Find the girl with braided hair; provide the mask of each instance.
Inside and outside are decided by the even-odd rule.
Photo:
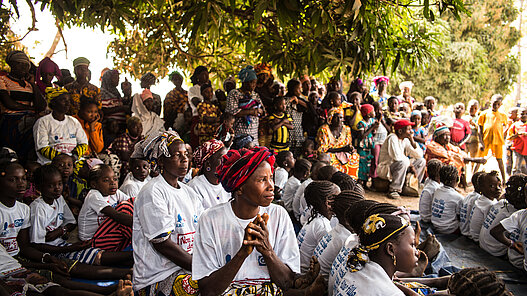
[[[474,268],[466,268],[452,275],[448,283],[448,292],[452,295],[460,296],[462,295],[485,296],[512,296],[513,294],[507,290],[503,281],[495,275],[496,274],[483,267],[478,267]]]
[[[308,205],[312,208],[310,217],[307,223],[302,228],[297,236],[298,244],[300,251],[300,259],[301,271],[304,272],[309,268],[309,261],[316,247],[320,241],[331,229],[330,221],[332,213],[328,206],[328,202],[336,195],[340,193],[340,189],[334,184],[329,181],[314,181],[306,187],[304,196]]]
[[[314,256],[317,258],[320,265],[322,275],[327,280],[329,276],[330,269],[333,262],[346,241],[351,239],[358,242],[358,238],[354,231],[350,226],[346,218],[346,213],[350,207],[354,206],[358,201],[362,201],[364,197],[360,190],[348,190],[342,192],[329,201],[330,208],[337,218],[339,222],[331,231],[321,239],[314,251]]]
[[[432,204],[432,212],[431,221],[434,229],[437,233],[448,234],[459,232],[459,223],[460,205],[464,197],[459,193],[455,189],[459,182],[459,176],[458,169],[452,165],[444,165],[440,170],[439,174],[440,176],[440,180],[443,185],[435,191]]]
[[[360,245],[351,250],[343,273],[337,272],[333,289],[333,295],[341,296],[348,295],[375,296],[394,295],[401,296],[405,295],[393,281],[395,271],[410,272],[417,266],[418,258],[418,252],[415,245],[415,233],[408,220],[396,215],[377,214],[367,217],[359,231]]]
[[[330,181],[334,183],[339,187],[341,191],[351,190],[361,194],[362,195],[366,194],[365,193],[363,188],[357,181],[347,174],[339,171],[336,171],[331,177]]]
[[[479,236],[479,243],[480,247],[492,255],[499,257],[507,254],[507,247],[495,239],[491,234],[491,229],[499,225],[502,220],[509,217],[516,211],[527,207],[524,194],[525,184],[527,184],[527,175],[523,174],[517,174],[510,177],[506,184],[504,199],[499,200],[496,204],[492,205],[489,210],[483,223]],[[521,263],[519,269],[523,268],[523,256],[512,249],[509,253],[509,259],[520,258]],[[512,263],[518,260],[511,260]]]

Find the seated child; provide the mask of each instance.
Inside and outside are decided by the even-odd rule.
[[[307,205],[304,196],[304,192],[306,187],[317,178],[317,174],[319,170],[323,167],[328,166],[328,164],[324,162],[319,161],[311,166],[310,177],[303,181],[301,185],[295,191],[292,203],[293,211],[296,219],[300,222],[302,216],[307,209]],[[307,220],[305,218],[303,225]]]
[[[309,177],[312,166],[310,162],[304,159],[298,159],[295,163],[295,167],[294,167],[292,176],[289,178],[284,187],[282,198],[283,202],[284,202],[284,206],[289,213],[293,214],[293,202],[295,194],[299,186]]]
[[[497,203],[491,206],[485,219],[479,235],[479,243],[480,247],[492,255],[498,257],[507,254],[507,247],[492,237],[490,231],[503,220],[509,217],[518,210],[527,208],[524,195],[524,190],[527,183],[527,175],[521,174],[517,174],[510,177],[506,184],[504,199],[499,200]],[[523,269],[523,264],[519,267]]]
[[[121,181],[127,176],[130,170],[130,165],[129,163],[131,155],[134,150],[134,145],[142,139],[142,132],[143,128],[140,119],[134,116],[129,118],[128,118],[126,122],[127,126],[126,132],[122,134],[115,138],[108,148],[109,152],[118,156],[121,162],[121,167],[120,171]]]
[[[213,139],[206,142],[196,149],[193,158],[195,165],[199,170],[198,175],[188,182],[188,186],[195,190],[200,198],[204,209],[207,209],[219,204],[227,202],[231,199],[231,194],[225,191],[221,184],[220,185],[216,172],[222,158],[227,152],[223,142]]]
[[[513,294],[509,292],[503,280],[498,277],[495,272],[490,271],[482,267],[477,267],[473,268],[466,268],[453,274],[448,281],[448,295],[458,296],[467,295],[496,296],[512,296]]]
[[[295,164],[295,158],[293,157],[293,153],[288,150],[279,152],[276,156],[276,168],[274,172],[275,195],[275,199],[281,199],[284,188],[288,180],[290,172],[294,168]]]
[[[329,181],[333,175],[333,174],[337,172],[336,168],[330,165],[326,165],[319,168],[316,165],[313,170],[311,179],[305,180],[309,182],[302,183],[295,194],[295,202],[297,202],[299,207],[300,217],[299,221],[304,226],[310,218],[312,211],[311,207],[307,203],[304,194],[306,188],[312,181],[317,180]],[[331,219],[331,224],[333,227],[337,223],[336,219]]]
[[[432,208],[432,214],[431,221],[434,228],[438,233],[451,234],[459,231],[459,220],[460,204],[464,197],[458,193],[455,188],[458,184],[459,180],[459,176],[457,168],[452,165],[445,165],[441,167],[439,174],[440,176],[440,181],[443,185],[436,190],[433,197]]]
[[[102,124],[98,121],[100,118],[97,102],[93,100],[86,97],[81,97],[80,102],[80,108],[78,114],[74,116],[80,123],[87,137],[88,145],[87,151],[84,149],[85,153],[79,156],[87,155],[94,156],[98,153],[100,153],[104,147],[103,133],[102,128]]]
[[[335,184],[339,187],[341,191],[350,190],[354,190],[356,191],[363,196],[364,196],[365,192],[362,186],[354,179],[349,175],[345,173],[338,171],[331,176],[330,181]]]
[[[76,221],[72,213],[61,194],[62,192],[62,184],[61,175],[57,168],[50,164],[40,167],[35,173],[35,183],[42,195],[31,204],[31,216],[30,239],[35,248],[43,252],[48,252],[60,258],[67,258],[73,260],[77,260],[82,263],[98,265],[111,264],[123,264],[132,259],[132,254],[128,251],[128,258],[125,258],[126,254],[117,254],[113,252],[105,252],[99,249],[94,248],[90,248],[91,242],[80,242],[72,245],[67,243],[66,239],[68,235],[76,226]]]
[[[475,242],[479,242],[479,235],[483,224],[491,207],[496,203],[501,194],[501,180],[499,179],[497,170],[492,172],[483,174],[478,179],[479,186],[481,191],[481,195],[475,202],[470,215],[470,236]]]
[[[46,90],[46,97],[48,102],[48,106],[52,109],[52,113],[39,118],[35,123],[33,129],[36,152],[37,150],[38,162],[41,164],[49,163],[57,155],[63,153],[74,155],[77,159],[83,156],[88,148],[88,139],[84,130],[79,121],[73,117],[66,114],[69,109],[71,99],[66,89],[62,88],[54,88],[48,87]],[[82,108],[80,112],[86,112]]]
[[[419,213],[421,221],[428,223],[432,222],[431,221],[433,196],[436,190],[441,186],[439,172],[443,164],[440,160],[436,159],[430,159],[427,164],[427,170],[428,178],[424,181],[425,185],[422,190],[421,195],[419,201]]]
[[[414,137],[414,141],[418,144],[420,148],[424,151],[426,150],[426,134],[425,129],[421,126],[421,122],[422,116],[421,111],[416,110],[411,112],[410,120],[415,124],[412,128],[413,133]]]
[[[107,165],[100,164],[93,167],[90,171],[89,181],[91,189],[87,195],[79,214],[78,222],[79,228],[79,240],[86,241],[92,239],[92,246],[109,251],[120,251],[127,247],[131,243],[132,231],[132,225],[133,205],[127,201],[131,198],[118,189],[118,183],[112,168]]]
[[[310,218],[300,231],[297,237],[300,253],[300,268],[302,273],[304,273],[308,270],[311,257],[313,254],[316,247],[320,241],[331,229],[330,221],[332,213],[328,206],[328,200],[340,193],[340,189],[334,184],[329,181],[314,181],[308,185],[305,191],[305,198],[308,205],[312,207],[312,212]]]
[[[231,147],[231,149],[239,150],[243,148],[250,149],[255,148],[254,139],[251,135],[245,134],[241,134],[234,137]]]
[[[302,147],[301,154],[299,157],[300,158],[306,159],[312,162],[316,162],[317,156],[317,150],[315,149],[315,145],[314,141],[310,139],[306,139]]]
[[[150,174],[150,166],[148,162],[144,159],[138,158],[130,158],[130,173],[125,177],[124,181],[119,190],[131,198],[136,198],[139,192],[146,183],[151,179]]]
[[[320,265],[320,273],[327,282],[331,266],[337,255],[348,239],[353,235],[358,242],[358,237],[347,221],[346,216],[347,210],[356,202],[364,198],[362,194],[361,190],[348,190],[341,193],[333,198],[329,203],[329,207],[338,219],[339,223],[321,239],[314,251],[314,256],[317,258]]]
[[[25,193],[24,194],[23,198],[23,202],[28,205],[30,205],[32,201],[33,201],[40,196],[40,194],[37,190],[34,183],[33,175],[36,169],[38,169],[41,165],[37,162],[33,161],[29,161],[31,162],[26,163],[25,170],[26,168],[26,178],[28,186]]]
[[[77,217],[84,201],[85,197],[89,191],[87,181],[79,176],[79,172],[83,171],[82,166],[88,167],[84,158],[78,161],[75,166],[75,167],[79,167],[76,174],[72,156],[65,154],[60,154],[53,159],[52,163],[59,171],[62,177],[63,189],[62,196],[68,204],[74,215]]]
[[[220,123],[220,125],[216,131],[215,136],[216,139],[222,141],[227,149],[231,147],[234,137],[234,131],[233,127],[235,122],[235,118],[232,113],[226,112],[220,116],[221,125]]]
[[[482,171],[474,173],[471,179],[474,189],[474,191],[470,193],[465,197],[461,203],[460,208],[460,230],[461,234],[465,236],[470,238],[470,216],[475,203],[477,199],[481,197],[481,192],[480,185],[478,181],[479,177],[486,173]]]
[[[290,146],[290,139],[289,130],[293,129],[292,119],[290,115],[286,111],[286,101],[284,97],[276,97],[273,101],[274,111],[268,118],[269,122],[272,132],[272,136],[270,146],[275,152],[288,151]]]

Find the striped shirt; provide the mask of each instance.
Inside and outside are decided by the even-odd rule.
[[[283,125],[273,132],[271,142],[271,148],[276,149],[284,150],[288,148],[290,144],[290,138],[289,129],[284,125]],[[269,116],[269,121],[271,122],[276,119],[282,120],[286,118],[291,122],[293,121],[290,115],[284,112],[281,116],[275,113]]]
[[[7,91],[12,100],[20,104],[27,105],[29,110],[11,110],[6,107],[1,105],[2,114],[7,114],[14,115],[25,114],[29,112],[34,112],[31,107],[34,100],[33,87],[26,81],[24,88],[17,82],[13,80],[7,76],[0,76],[0,90],[4,90]]]

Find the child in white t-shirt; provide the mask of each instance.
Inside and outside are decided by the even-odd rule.
[[[295,159],[292,152],[288,151],[282,151],[277,154],[276,159],[276,164],[277,166],[274,172],[275,194],[278,200],[282,197],[283,191],[289,177],[289,174],[295,165]]]
[[[137,198],[138,194],[142,188],[146,183],[152,179],[150,176],[150,167],[147,161],[143,159],[137,158],[131,158],[129,165],[130,171],[124,180],[119,190],[131,198]]]
[[[314,251],[314,256],[317,258],[320,265],[320,272],[327,282],[332,264],[341,249],[346,241],[351,236],[356,236],[355,232],[350,226],[346,215],[349,208],[353,206],[357,202],[363,200],[363,197],[360,190],[349,190],[340,193],[331,200],[329,204],[331,210],[335,215],[339,222],[332,230],[321,239]]]
[[[419,213],[421,221],[429,223],[431,222],[432,206],[433,196],[437,188],[439,188],[441,185],[439,177],[439,171],[443,165],[443,163],[437,159],[432,159],[427,162],[427,171],[428,177],[425,181],[425,185],[422,190],[421,195],[419,201]]]
[[[282,198],[282,200],[287,211],[292,214],[294,213],[293,206],[294,197],[300,185],[307,180],[310,174],[312,163],[305,159],[298,159],[295,163],[295,167],[293,170],[293,175],[289,178],[284,187]]]
[[[470,221],[470,236],[475,242],[479,242],[479,236],[482,226],[489,211],[490,207],[497,203],[497,199],[501,196],[501,180],[499,179],[497,170],[481,175],[478,179],[479,186],[482,194],[475,202],[469,219]]]
[[[310,260],[314,253],[316,247],[320,241],[331,229],[330,221],[332,214],[328,206],[328,201],[334,196],[340,193],[340,189],[336,185],[329,181],[314,181],[306,187],[305,198],[308,205],[312,207],[312,213],[310,218],[300,231],[297,237],[300,253],[301,272],[303,273],[308,270]]]
[[[221,158],[227,151],[222,141],[213,139],[202,144],[195,152],[193,158],[194,162],[199,170],[198,175],[191,180],[187,185],[189,186],[197,192],[202,202],[203,208],[207,209],[216,205],[227,202],[231,199],[231,194],[225,191],[219,182],[216,174],[216,170],[220,162]]]
[[[323,162],[319,162],[318,164],[315,164],[311,174],[311,178],[307,180],[300,186],[295,194],[294,204],[298,209],[300,216],[299,221],[301,225],[305,225],[310,219],[312,210],[310,206],[309,207],[307,203],[304,194],[305,190],[310,183],[314,180],[324,180],[329,181],[333,175],[333,174],[337,172],[336,168]],[[336,225],[337,221],[332,219],[332,227]],[[319,164],[323,164],[322,166],[317,165]]]
[[[480,232],[479,239],[479,243],[480,247],[492,255],[499,257],[507,254],[507,247],[498,241],[491,235],[490,231],[499,224],[503,220],[509,217],[519,209],[523,209],[527,207],[523,191],[527,182],[527,175],[521,174],[517,174],[510,177],[506,184],[504,199],[499,200],[497,203],[490,207]],[[523,263],[521,267],[523,269]]]
[[[457,168],[451,165],[444,165],[440,170],[440,180],[443,185],[435,191],[432,206],[432,214],[431,221],[434,228],[438,233],[451,234],[459,231],[459,214],[461,201],[463,200],[463,196],[457,192],[455,188],[459,181],[459,176]]]
[[[474,173],[471,179],[474,189],[474,191],[470,193],[465,197],[461,203],[460,208],[460,230],[461,234],[470,238],[470,216],[476,200],[481,196],[481,190],[478,182],[479,176],[480,176],[486,173],[481,171]]]
[[[116,222],[129,228],[132,228],[132,216],[127,213],[116,211],[117,206],[121,203],[130,200],[128,196],[118,189],[118,181],[114,174],[114,172],[110,166],[104,164],[100,164],[93,167],[90,171],[89,181],[91,189],[85,199],[78,218],[79,234],[79,240],[86,241],[92,239],[102,224],[109,218]]]

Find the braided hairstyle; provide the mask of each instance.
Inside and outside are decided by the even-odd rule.
[[[443,164],[440,160],[436,159],[430,159],[427,163],[426,167],[427,171],[428,177],[433,180],[436,180],[439,174],[439,172]]]
[[[297,161],[296,159],[295,165],[293,169],[293,174],[296,176],[309,176],[312,166],[311,162],[305,159],[298,159]]]
[[[326,166],[321,167],[316,175],[316,180],[325,180],[329,181],[333,175],[334,174],[337,172],[337,169],[334,167],[330,165],[326,165]]]
[[[109,165],[103,164],[99,164],[90,169],[88,179],[90,187],[94,186],[92,184],[92,183],[97,181],[98,179],[102,177],[103,172],[107,170],[113,170]]]
[[[480,175],[478,175],[477,180],[478,186],[481,187],[481,185],[485,183],[488,179],[486,178],[495,177],[501,182],[500,176],[498,172],[499,171],[493,170],[487,173],[484,172]]]
[[[480,190],[479,182],[478,181],[481,175],[485,174],[485,172],[483,171],[477,171],[479,172],[474,173],[471,179],[471,181],[474,187],[474,191],[478,193],[481,193]]]
[[[358,233],[368,216],[365,215],[368,208],[378,203],[377,201],[364,199],[356,202],[353,206],[348,209],[346,213],[346,220],[349,226],[353,229]]]
[[[333,194],[337,193],[338,195],[339,191],[338,186],[331,182],[323,180],[324,181],[314,181],[309,184],[306,188],[304,193],[304,197],[308,206],[311,206],[311,216],[308,222],[309,223],[319,214],[323,215],[324,212],[327,212],[327,200],[331,198]]]
[[[49,179],[49,177],[55,174],[60,176],[61,177],[62,177],[61,173],[57,167],[50,163],[42,166],[36,169],[33,176],[34,183],[37,188],[42,188],[41,186],[45,184]]]
[[[496,274],[483,267],[477,267],[473,268],[466,268],[452,275],[448,282],[448,289],[450,294],[461,296],[461,295],[484,296],[510,296],[514,295],[507,290],[503,281],[496,276]]]
[[[292,156],[292,152],[288,150],[284,151],[280,151],[276,156],[276,163],[277,167],[281,167],[284,168],[285,166],[285,164],[284,164],[287,158],[291,153]]]
[[[527,205],[525,201],[525,193],[527,181],[527,175],[521,173],[510,176],[506,184],[505,193],[505,198],[514,208],[518,210],[527,208]]]
[[[455,185],[451,187],[455,187],[459,181],[459,175],[458,170],[455,166],[451,165],[446,165],[442,166],[439,172],[440,179],[441,183],[448,186],[453,185]]]
[[[357,181],[347,174],[339,171],[337,171],[337,172],[333,174],[330,180],[332,182],[336,184],[341,190],[342,191],[348,190],[357,191],[363,196],[365,193],[363,188],[360,184],[356,182]]]
[[[364,199],[363,195],[360,191],[356,190],[344,190],[346,191],[341,191],[341,193],[335,196],[329,203],[331,210],[336,216],[340,223],[344,225],[348,225],[346,215],[348,210],[351,206],[360,201]]]

